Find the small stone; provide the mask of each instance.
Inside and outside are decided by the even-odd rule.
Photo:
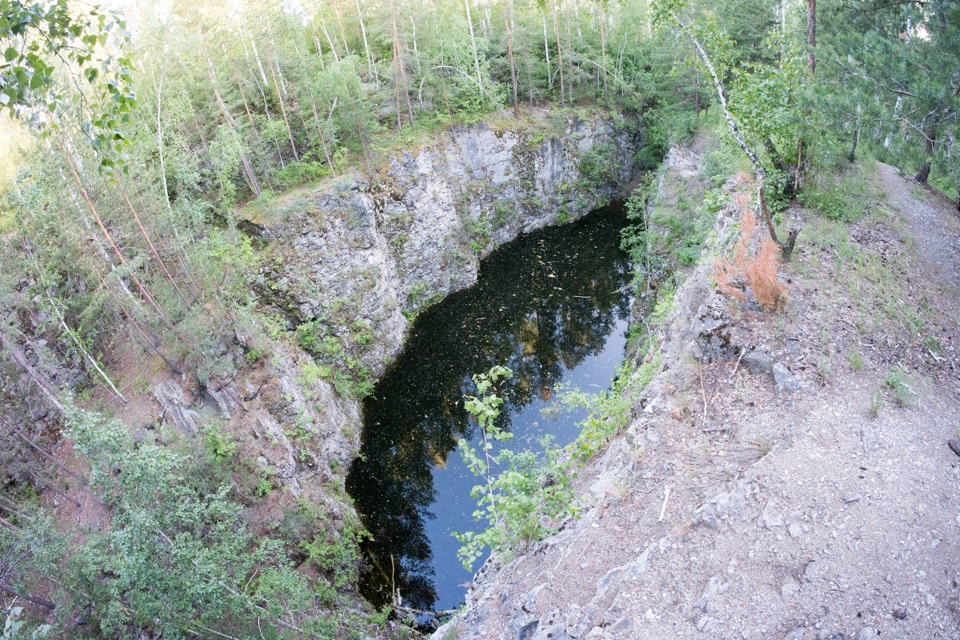
[[[761,374],[772,375],[773,372],[774,362],[771,356],[763,351],[755,350],[751,350],[744,355],[742,360],[744,365],[754,374]]]
[[[819,574],[820,570],[820,564],[816,561],[811,561],[805,566],[803,578],[804,582],[812,582],[816,580]]]
[[[716,612],[716,607],[709,598],[703,597],[694,605],[694,609],[698,609],[704,613],[711,614]]]
[[[703,616],[697,621],[696,626],[698,630],[704,633],[712,633],[717,630],[718,625],[717,621],[710,616]]]
[[[692,523],[695,525],[704,525],[710,527],[715,527],[717,523],[717,513],[713,504],[707,503],[698,509],[693,516]]]
[[[715,595],[724,593],[729,587],[729,583],[724,583],[719,576],[712,576],[709,580],[701,595],[701,601],[707,600]]]
[[[893,608],[892,614],[895,619],[900,620],[905,620],[908,615],[907,610],[903,607],[897,607]]]
[[[798,627],[784,636],[783,640],[803,640],[805,632],[805,627]]]
[[[847,636],[842,632],[834,632],[823,630],[817,633],[817,640],[847,640]]]
[[[799,389],[799,383],[786,366],[781,363],[776,363],[773,367],[773,375],[775,383],[775,394],[778,395],[794,393]]]
[[[936,604],[937,600],[932,594],[927,594],[926,598],[926,602],[928,606],[932,606]]]
[[[767,502],[761,514],[760,521],[768,529],[776,527],[780,527],[784,525],[784,519],[774,499],[767,500]]]
[[[872,627],[864,627],[859,633],[856,640],[872,640],[879,635],[880,635],[879,631]]]
[[[795,538],[800,536],[802,532],[802,527],[797,523],[791,523],[788,528],[790,536]]]
[[[611,625],[610,629],[617,631],[628,631],[633,628],[634,624],[629,618],[623,617],[618,620]]]
[[[533,620],[522,627],[518,633],[517,640],[528,640],[533,637],[539,625],[539,620]]]
[[[795,581],[789,581],[781,587],[781,597],[786,600],[791,598],[798,594],[800,587]]]

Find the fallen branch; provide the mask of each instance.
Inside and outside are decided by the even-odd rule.
[[[664,518],[668,502],[670,495],[670,487],[666,485],[665,490],[665,494],[664,499],[660,513],[658,518],[658,522],[662,522]]]
[[[0,584],[0,591],[19,598],[45,608],[51,611],[55,609],[56,607],[55,603],[45,599],[20,593],[13,589],[5,585]]]
[[[63,471],[76,479],[80,477],[60,462],[55,459],[40,447],[33,442],[18,428],[14,427],[14,432],[32,448],[38,452],[43,457],[54,464]]]
[[[59,410],[61,414],[65,414],[65,409],[62,404],[58,401],[48,381],[28,363],[24,357],[16,347],[10,343],[3,331],[0,331],[0,346],[10,352],[13,359],[17,365],[21,367],[37,384],[46,396],[49,401]]]

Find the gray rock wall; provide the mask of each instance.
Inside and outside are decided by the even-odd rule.
[[[277,267],[263,275],[262,289],[269,290],[295,323],[316,319],[343,346],[343,357],[354,357],[378,377],[399,351],[412,317],[429,303],[476,282],[480,259],[524,232],[576,219],[614,199],[636,172],[634,158],[643,141],[636,124],[615,115],[591,122],[571,118],[562,129],[545,121],[533,130],[494,129],[484,124],[458,128],[438,137],[418,151],[398,154],[371,179],[343,178],[332,188],[315,191],[270,214],[263,224]]]

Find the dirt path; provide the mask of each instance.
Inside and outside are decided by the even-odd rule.
[[[960,297],[960,216],[953,203],[938,193],[920,186],[902,176],[895,167],[880,163],[878,167],[878,177],[892,209],[904,215],[908,222],[910,235],[915,239],[919,254],[919,261],[929,269],[935,283],[950,293],[955,303]]]
[[[865,220],[849,225],[820,220],[798,209],[786,212],[806,225],[795,259],[782,274],[792,283],[787,313],[765,314],[728,307],[732,356],[701,366],[681,357],[652,385],[646,408],[583,481],[593,499],[583,518],[533,552],[507,565],[488,563],[452,636],[445,628],[438,637],[538,640],[573,638],[660,640],[682,638],[829,640],[881,638],[960,639],[960,460],[944,444],[960,427],[960,234],[951,207],[879,164],[872,186],[877,205]],[[702,316],[711,297],[708,269],[699,269],[676,295],[686,319],[671,326],[664,353],[686,354],[690,319]],[[798,391],[776,395],[770,364],[782,365]],[[753,349],[770,359],[747,357],[738,366],[736,355]],[[667,181],[690,169],[680,162]]]

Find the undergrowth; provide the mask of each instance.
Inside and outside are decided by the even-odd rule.
[[[557,447],[549,437],[541,440],[541,452],[526,450],[514,452],[502,446],[496,453],[494,441],[504,443],[512,439],[512,434],[497,425],[503,400],[496,393],[497,382],[512,375],[511,369],[499,366],[473,377],[477,390],[475,395],[465,397],[465,409],[477,421],[482,437],[482,444],[478,449],[464,439],[458,443],[460,454],[471,471],[483,480],[470,493],[479,505],[473,517],[486,526],[480,530],[453,534],[461,544],[458,555],[468,572],[486,549],[505,558],[528,549],[530,545],[550,535],[564,519],[578,517],[581,507],[572,485],[580,468],[604,449],[629,423],[634,398],[649,384],[660,368],[659,346],[650,333],[642,352],[648,354],[639,364],[627,359],[619,367],[611,389],[595,394],[573,389],[557,388],[558,404],[568,410],[580,407],[588,409],[588,416],[579,423],[580,433],[575,441],[563,448]],[[661,326],[673,308],[673,292],[668,292],[657,304],[651,315],[656,326]]]
[[[732,264],[719,256],[715,261],[715,281],[719,291],[743,303],[747,302],[745,288],[749,288],[755,301],[766,311],[781,311],[785,309],[787,298],[787,286],[780,282],[778,275],[777,246],[770,238],[765,237],[761,242],[759,250],[754,253],[751,249],[751,242],[757,223],[755,213],[748,203],[748,196],[744,193],[738,193],[734,198],[741,210],[740,227],[740,234],[735,250]]]

